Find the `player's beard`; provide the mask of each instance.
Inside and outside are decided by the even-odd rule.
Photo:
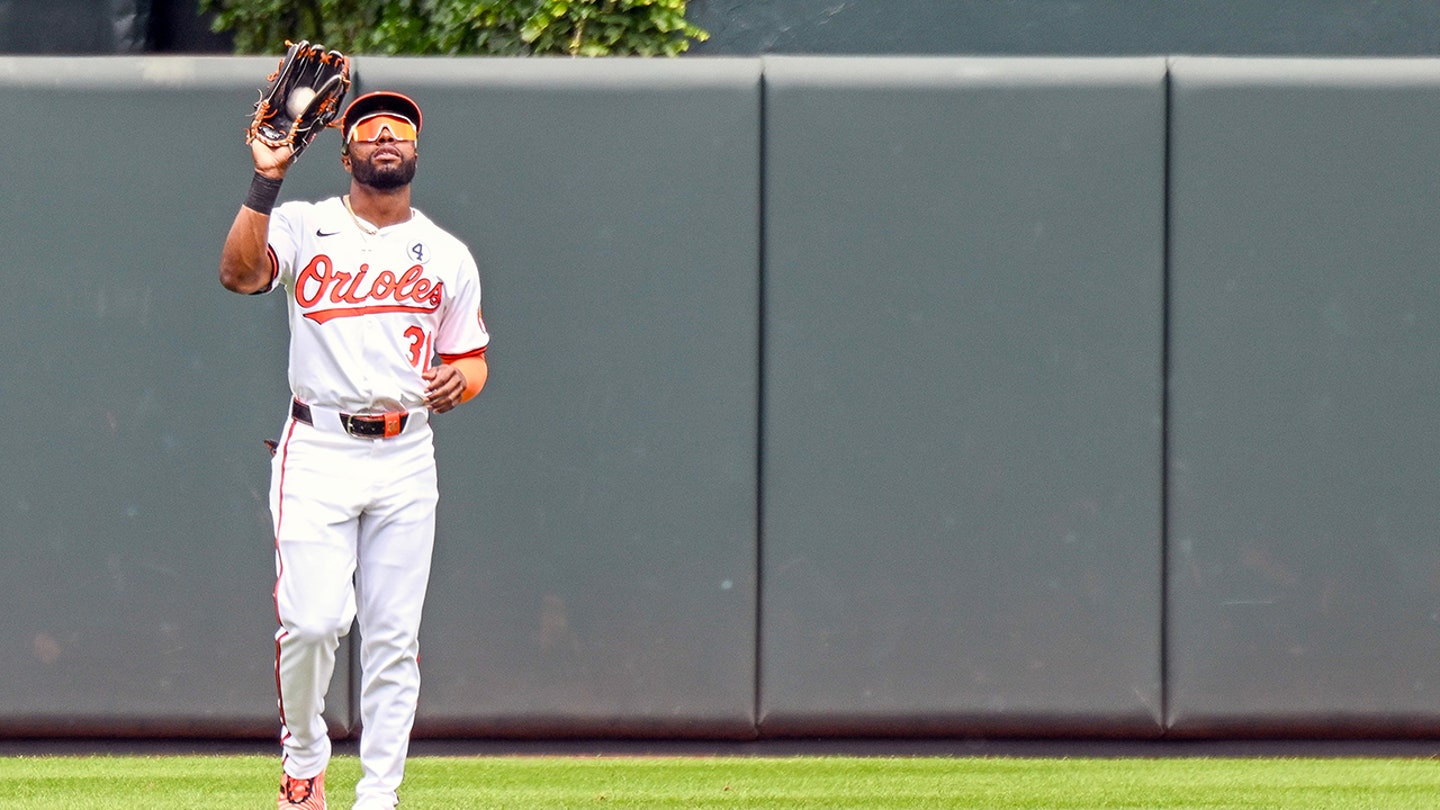
[[[408,185],[412,182],[417,170],[418,156],[402,157],[399,163],[377,166],[370,162],[358,160],[352,161],[352,173],[355,180],[364,185],[380,191],[388,191]]]

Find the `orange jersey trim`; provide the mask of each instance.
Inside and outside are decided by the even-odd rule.
[[[277,256],[272,246],[267,243],[266,248],[266,255],[270,265],[270,278],[269,282],[266,286],[249,294],[258,295],[264,294],[270,291],[274,288],[279,272],[279,264]]]
[[[486,353],[487,347],[481,347],[480,349],[459,354],[440,354],[441,361],[452,365],[454,361],[469,358],[483,358]]]

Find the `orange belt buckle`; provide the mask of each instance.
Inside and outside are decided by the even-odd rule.
[[[391,438],[398,435],[402,432],[404,424],[404,418],[406,414],[402,412],[388,412],[383,415],[384,421],[384,438]]]

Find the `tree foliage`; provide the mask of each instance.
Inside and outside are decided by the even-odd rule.
[[[283,51],[285,40],[306,40],[348,53],[424,55],[549,55],[604,56],[608,55],[675,56],[688,49],[692,41],[703,41],[709,35],[686,19],[686,0],[199,0],[201,12],[214,12],[213,30],[232,32],[236,53],[275,53]]]

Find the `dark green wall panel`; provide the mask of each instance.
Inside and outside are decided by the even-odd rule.
[[[838,730],[948,733],[993,730],[1158,733],[1160,710],[1160,466],[1164,60],[775,59],[766,60],[766,262],[762,570],[761,723],[767,734]]]
[[[1440,215],[1435,206],[1440,150],[1440,65],[1431,60],[1333,61],[1180,59],[1173,65],[1174,99],[1170,541],[1170,722],[1179,734],[1265,729],[1280,733],[1433,729],[1440,718],[1436,661],[1440,659],[1440,483],[1434,475],[1440,388],[1433,370],[1440,365]]]

